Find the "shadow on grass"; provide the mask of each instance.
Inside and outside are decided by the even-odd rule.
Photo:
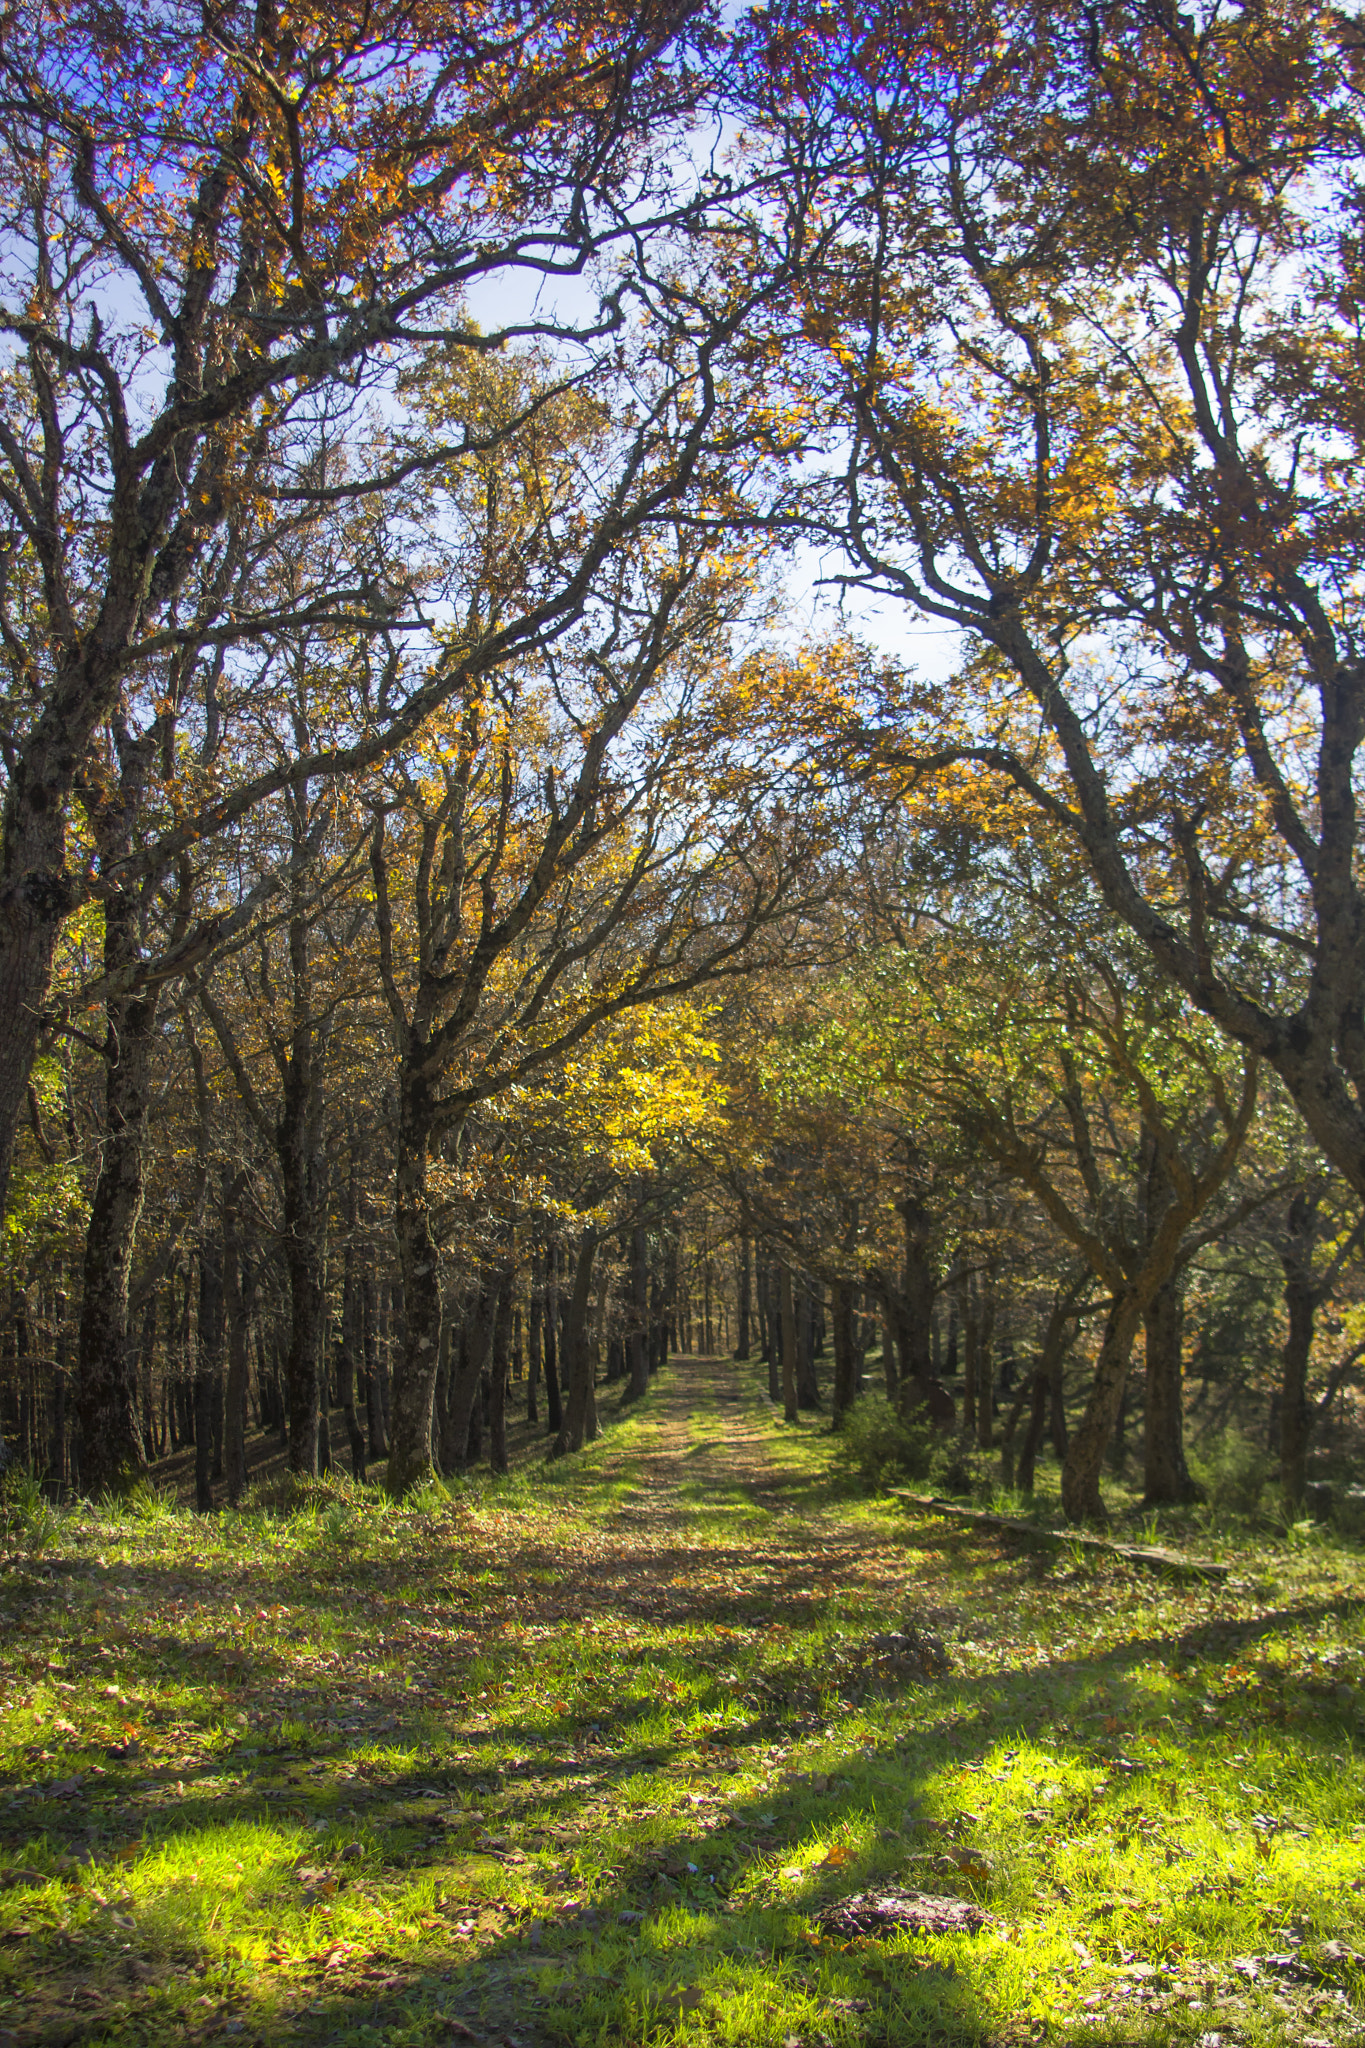
[[[728,2041],[751,2008],[751,2038],[822,2035],[845,2042],[981,2047],[1005,2039],[964,1965],[969,1936],[855,1952],[812,1939],[812,1916],[827,1901],[900,1873],[931,1838],[901,1817],[924,1801],[945,1768],[980,1769],[1014,1730],[1050,1729],[1058,1762],[1095,1766],[1120,1757],[1145,1673],[1362,1609],[1352,1595],[1303,1603],[1244,1621],[1201,1622],[1066,1659],[907,1689],[919,1725],[897,1744],[850,1751],[827,1789],[771,1784],[759,1795],[727,1798],[725,1782],[767,1744],[820,1730],[834,1746],[851,1698],[818,1633],[830,1592],[856,1590],[866,1563],[859,1547],[792,1536],[765,1544],[762,1583],[744,1544],[705,1550],[708,1586],[670,1587],[698,1565],[697,1551],[671,1536],[623,1558],[600,1557],[573,1579],[552,1544],[515,1542],[497,1565],[498,1596],[530,1601],[540,1622],[636,1615],[660,1626],[809,1629],[812,1654],[767,1659],[745,1698],[718,1682],[735,1650],[686,1632],[618,1664],[617,1699],[452,1731],[447,1722],[525,1671],[529,1655],[557,1674],[574,1645],[501,1641],[490,1631],[487,1596],[445,1584],[460,1559],[458,1526],[444,1551],[402,1569],[431,1581],[436,1617],[472,1629],[467,1641],[423,1646],[408,1673],[421,1684],[354,1696],[343,1671],[325,1685],[292,1685],[286,1653],[230,1635],[229,1616],[195,1622],[218,1639],[209,1656],[191,1655],[174,1629],[133,1621],[118,1634],[118,1679],[127,1692],[186,1689],[201,1726],[250,1704],[289,1726],[288,1740],[223,1741],[212,1757],[156,1766],[87,1746],[33,1759],[33,1777],[0,1779],[0,1795],[26,1789],[24,1810],[0,1810],[0,1842],[49,1875],[78,1851],[103,1887],[117,1883],[120,1843],[183,1873],[144,1910],[101,1919],[80,1953],[36,1909],[3,1937],[35,1990],[16,2039],[158,2048],[173,2042],[448,2043],[454,2022],[486,2039],[644,2042],[689,2029]],[[94,1567],[94,1560],[28,1575],[26,1623],[85,1676],[99,1631],[65,1606],[70,1583],[133,1590],[140,1602],[264,1600],[270,1568],[185,1565]],[[594,1876],[585,1863],[549,1908],[526,1902],[527,1853],[583,1848],[585,1819],[634,1776],[681,1769],[713,1789],[724,1812],[708,1818],[658,1814]],[[237,1848],[255,1857],[252,1924],[313,1952],[298,1958],[218,1954],[194,1865],[214,1870]],[[382,1586],[388,1566],[325,1558],[292,1575],[287,1594],[301,1636],[326,1639],[358,1626],[357,1584]],[[774,1858],[870,1824],[868,1846],[837,1868],[775,1879]],[[394,1954],[348,1914],[381,1881],[404,1892],[405,1931]],[[1311,1703],[1293,1738],[1310,1762],[1326,1769],[1342,1739],[1341,1715]],[[975,1572],[1001,1560],[969,1532],[933,1532],[933,1548]],[[691,1739],[657,1732],[678,1691],[709,1726]],[[711,1505],[781,1498],[783,1475],[757,1489],[716,1487]],[[794,1474],[789,1498],[835,1502],[844,1488]],[[936,1876],[926,1888],[975,1890],[989,1909],[993,1888]],[[1227,1732],[1208,1725],[1183,1739],[1217,1749]],[[484,1826],[518,1835],[513,1849],[479,1837]],[[1255,1709],[1270,1726],[1286,1711],[1279,1699]],[[469,1805],[497,1800],[495,1821]]]

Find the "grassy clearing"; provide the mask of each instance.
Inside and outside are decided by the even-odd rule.
[[[1365,1939],[1365,1815],[1360,1718],[1365,1590],[1358,1553],[1300,1534],[1244,1551],[1230,1586],[1189,1588],[1106,1563],[1011,1554],[967,1531],[850,1494],[818,1429],[782,1430],[748,1368],[677,1360],[646,1404],[572,1465],[440,1491],[404,1510],[343,1485],[293,1509],[200,1519],[152,1495],[114,1514],[11,1509],[0,1607],[0,2042],[445,2044],[452,2041],[770,2044],[1093,2042],[1343,2043],[1357,2038]],[[813,1917],[825,1902],[884,1882],[976,1898],[994,1917],[983,1933],[843,1943],[821,1936]],[[942,1636],[952,1669],[928,1681],[878,1666],[876,1637],[909,1623]]]

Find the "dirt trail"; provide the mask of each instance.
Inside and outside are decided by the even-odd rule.
[[[860,1526],[814,1488],[807,1473],[787,1469],[775,1453],[767,1403],[751,1365],[720,1358],[676,1356],[653,1389],[649,1414],[657,1432],[654,1442],[629,1451],[630,1494],[600,1522],[605,1545],[616,1561],[595,1589],[595,1600],[610,1600],[610,1581],[620,1575],[665,1590],[672,1617],[705,1623],[762,1612],[798,1624],[835,1594],[873,1593],[884,1599],[889,1581],[904,1581],[908,1559],[903,1545]],[[806,1430],[822,1429],[820,1418],[809,1418]],[[613,1459],[604,1469],[604,1477],[620,1471]]]

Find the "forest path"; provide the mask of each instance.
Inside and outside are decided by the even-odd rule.
[[[828,1429],[824,1417],[806,1417],[790,1436],[777,1432],[756,1364],[719,1357],[676,1355],[654,1384],[641,1424],[618,1455],[608,1434],[598,1475],[618,1496],[598,1524],[607,1559],[605,1578],[596,1578],[595,1603],[615,1587],[634,1588],[627,1605],[639,1612],[643,1589],[651,1589],[673,1626],[691,1619],[703,1627],[730,1617],[739,1624],[769,1615],[799,1627],[837,1596],[856,1604],[862,1594],[880,1605],[905,1581],[909,1559],[902,1533],[872,1523],[828,1484],[823,1458],[813,1466],[810,1439]]]
[[[0,1579],[0,2048],[208,2048],[231,2035],[256,2048],[639,2048],[929,2048],[1020,2048],[1074,2025],[1076,2043],[1254,2039],[1267,2048],[1360,2048],[1354,2013],[1337,1981],[1365,1950],[1365,1770],[1353,1684],[1365,1642],[1365,1573],[1338,1554],[1300,1546],[1258,1559],[1268,1585],[1196,1586],[1021,1554],[848,1485],[821,1416],[782,1423],[757,1362],[675,1356],[634,1408],[604,1389],[604,1435],[580,1455],[545,1463],[546,1427],[520,1422],[520,1455],[506,1480],[480,1473],[402,1506],[347,1484],[293,1506],[201,1517],[157,1498],[55,1515]],[[822,1934],[821,1913],[837,1899],[889,1884],[974,1899],[995,1917],[979,1935],[948,1931],[854,1944]],[[946,1642],[951,1668],[928,1679],[887,1640],[908,1623],[928,1623]],[[1284,1974],[1285,1935],[1266,1928],[1331,1940],[1310,1969]]]

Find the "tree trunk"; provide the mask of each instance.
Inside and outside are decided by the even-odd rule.
[[[542,1336],[544,1313],[544,1267],[542,1250],[537,1246],[532,1251],[531,1280],[527,1328],[527,1422],[534,1426],[538,1421],[538,1388],[542,1371]]]
[[[104,1114],[100,1162],[86,1234],[83,1289],[77,1351],[77,1406],[82,1445],[82,1485],[89,1494],[118,1487],[142,1467],[145,1453],[137,1421],[136,1365],[128,1326],[130,1269],[144,1197],[143,1159],[152,1049],[156,1032],[157,998],[153,996],[109,1003],[104,1048]],[[118,891],[105,906],[103,963],[106,973],[124,970],[139,958],[136,903]]]
[[[649,1236],[641,1224],[632,1232],[632,1321],[629,1341],[630,1357],[630,1376],[627,1398],[633,1402],[648,1391],[649,1362],[648,1349],[649,1295]]]
[[[1316,1302],[1312,1269],[1317,1202],[1308,1190],[1299,1190],[1289,1204],[1281,1260],[1283,1272],[1287,1330],[1282,1356],[1279,1413],[1280,1486],[1286,1515],[1296,1520],[1305,1497],[1307,1452],[1313,1421],[1307,1398],[1307,1381],[1314,1331]]]
[[[1146,1362],[1144,1458],[1144,1503],[1149,1506],[1186,1503],[1198,1497],[1198,1490],[1187,1468],[1184,1447],[1184,1411],[1182,1359],[1183,1305],[1180,1281],[1173,1275],[1156,1294],[1144,1316]]]
[[[717,1351],[713,1323],[712,1272],[711,1249],[708,1241],[704,1243],[701,1270],[702,1296],[702,1326],[699,1335],[698,1350],[706,1355],[712,1355]]]
[[[249,1305],[242,1279],[242,1250],[240,1238],[240,1208],[246,1189],[246,1175],[238,1173],[224,1192],[223,1282],[228,1334],[228,1364],[225,1399],[224,1461],[228,1500],[233,1507],[239,1506],[248,1483],[244,1430],[248,1372]]]
[[[816,1338],[819,1303],[819,1292],[814,1282],[803,1278],[799,1294],[797,1323],[798,1335],[798,1407],[809,1412],[818,1412],[822,1407],[816,1359]]]
[[[1115,1297],[1107,1318],[1099,1358],[1085,1411],[1068,1444],[1062,1472],[1062,1505],[1068,1519],[1076,1523],[1105,1520],[1099,1484],[1103,1462],[1123,1394],[1130,1355],[1144,1313],[1141,1297],[1132,1289],[1125,1289]]]
[[[469,1452],[469,1421],[466,1415],[457,1423],[454,1390],[467,1358],[469,1313],[468,1308],[460,1314],[458,1326],[453,1316],[450,1301],[443,1303],[442,1331],[433,1409],[433,1436],[436,1461],[443,1476],[452,1477],[465,1468]]]
[[[1032,1377],[1021,1386],[1007,1417],[1001,1436],[1001,1486],[1004,1491],[1014,1491],[1016,1483],[1015,1440],[1018,1424],[1029,1399],[1032,1383]]]
[[[737,1337],[735,1356],[737,1360],[747,1360],[750,1354],[751,1292],[751,1253],[750,1238],[747,1229],[741,1229],[739,1240],[739,1254],[737,1278]]]
[[[900,1385],[901,1405],[921,1400],[932,1406],[930,1386],[935,1377],[933,1367],[933,1313],[939,1277],[934,1257],[933,1224],[926,1205],[917,1197],[909,1197],[902,1204],[905,1261],[903,1287],[900,1299],[901,1380],[915,1385]]]
[[[451,1461],[446,1467],[448,1476],[467,1469],[478,1456],[482,1438],[480,1398],[483,1381],[493,1355],[502,1278],[497,1272],[484,1281],[466,1312],[459,1344],[452,1344],[452,1372],[447,1422]]]
[[[556,1453],[576,1452],[582,1448],[588,1427],[592,1393],[592,1356],[588,1338],[588,1309],[593,1267],[598,1241],[596,1233],[588,1228],[580,1239],[564,1332],[564,1355],[568,1389],[563,1422],[556,1441]]]
[[[53,730],[42,744],[43,720],[26,749],[23,777],[8,777],[0,835],[0,1219],[5,1215],[15,1140],[26,1107],[28,1082],[46,1009],[56,945],[65,920],[78,901],[76,885],[66,866],[66,817],[71,785],[70,737]]]
[[[798,1420],[797,1368],[797,1332],[791,1269],[784,1261],[779,1265],[779,1309],[781,1333],[782,1392],[785,1422],[794,1423]]]
[[[60,1500],[68,1480],[68,1352],[67,1301],[64,1289],[57,1287],[51,1297],[52,1345],[52,1399],[49,1434],[48,1476],[55,1498]],[[144,1445],[147,1431],[141,1432]]]
[[[994,1347],[995,1299],[993,1290],[983,1286],[983,1299],[977,1346],[976,1403],[976,1428],[978,1445],[984,1449],[992,1448],[994,1433]]]
[[[1069,1446],[1069,1436],[1066,1414],[1065,1391],[1065,1352],[1058,1356],[1053,1372],[1049,1392],[1048,1431],[1053,1450],[1059,1464],[1064,1464]]]
[[[963,1339],[963,1397],[962,1426],[967,1435],[975,1435],[977,1425],[977,1399],[980,1353],[980,1320],[976,1283],[969,1278],[964,1285],[961,1312]]]
[[[1031,1401],[1029,1417],[1017,1464],[1014,1484],[1021,1493],[1032,1496],[1035,1486],[1036,1460],[1046,1426],[1050,1386],[1048,1372],[1040,1365],[1034,1372],[1029,1383]]]
[[[559,1319],[558,1246],[550,1242],[546,1250],[544,1313],[544,1365],[548,1432],[557,1440],[563,1427],[563,1410],[559,1372]]]
[[[312,1026],[305,1018],[295,1032],[285,1076],[277,1143],[283,1186],[283,1253],[290,1294],[290,1321],[286,1373],[289,1419],[288,1467],[296,1475],[311,1479],[319,1470],[319,1423],[324,1305],[323,1261],[326,1214],[321,1183],[320,1107]]]
[[[164,1437],[158,1436],[155,1396],[154,1371],[159,1309],[158,1288],[154,1286],[149,1289],[144,1304],[140,1345],[139,1369],[144,1451],[149,1461],[165,1453]]]
[[[899,1379],[895,1330],[897,1312],[889,1296],[883,1293],[881,1304],[882,1348],[884,1385],[888,1400],[894,1404],[898,1402]]]
[[[1070,1286],[1054,1294],[1037,1364],[1029,1382],[1031,1402],[1029,1420],[1018,1463],[1016,1483],[1019,1490],[1029,1495],[1034,1491],[1036,1459],[1047,1424],[1052,1421],[1054,1447],[1060,1463],[1065,1458],[1066,1444],[1064,1414],[1061,1420],[1061,1439],[1057,1442],[1057,1418],[1061,1410],[1061,1391],[1064,1360],[1071,1341],[1074,1305],[1081,1288],[1081,1274],[1077,1275]]]
[[[442,1308],[437,1249],[431,1235],[428,1178],[433,1109],[429,1085],[422,1073],[417,1049],[405,1058],[399,1089],[395,1178],[395,1226],[403,1288],[403,1336],[392,1374],[387,1482],[390,1493],[401,1497],[435,1476],[432,1455],[433,1406],[441,1338]]]
[[[194,1398],[196,1506],[200,1512],[210,1511],[214,1505],[212,1485],[213,1418],[222,1365],[224,1297],[221,1245],[208,1236],[199,1245],[200,1284]]]
[[[387,1457],[388,1448],[381,1383],[382,1363],[380,1351],[373,1270],[368,1253],[362,1280],[363,1341],[365,1362],[367,1420],[370,1456],[376,1459]]]
[[[505,1474],[509,1468],[506,1433],[506,1402],[510,1357],[513,1297],[515,1272],[510,1268],[503,1276],[498,1289],[495,1313],[491,1362],[490,1443],[490,1466],[495,1473]]]
[[[342,1409],[351,1456],[353,1476],[362,1483],[366,1476],[366,1445],[356,1400],[356,1382],[364,1373],[364,1317],[360,1268],[361,1263],[358,1146],[358,1137],[353,1128],[350,1137],[350,1166],[347,1188],[345,1252],[344,1250],[340,1341],[336,1361],[336,1396]]]
[[[366,1456],[365,1435],[360,1423],[356,1397],[356,1366],[354,1344],[354,1323],[348,1332],[343,1315],[343,1329],[336,1360],[337,1400],[342,1409],[351,1457],[353,1476],[362,1483],[366,1476]]]
[[[781,1377],[780,1285],[775,1285],[775,1267],[765,1259],[762,1266],[762,1280],[761,1297],[763,1305],[764,1357],[767,1369],[769,1400],[775,1404],[782,1398]]]
[[[848,1280],[838,1279],[831,1282],[830,1295],[831,1334],[834,1357],[834,1378],[832,1419],[837,1429],[858,1396],[860,1360],[855,1331],[854,1288]]]

